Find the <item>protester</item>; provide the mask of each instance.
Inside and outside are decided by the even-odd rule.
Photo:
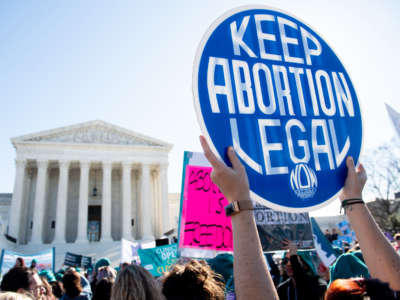
[[[19,257],[17,257],[14,267],[25,267],[25,263],[23,258]]]
[[[37,271],[37,259],[32,259],[30,267],[31,270]]]
[[[105,277],[98,280],[93,295],[93,300],[110,300],[111,298],[111,293],[113,285],[115,281],[115,277]]]
[[[365,299],[374,300],[393,300],[400,299],[400,295],[392,290],[387,283],[383,283],[383,282],[377,279],[355,278],[349,279],[338,279],[333,282],[329,287],[327,291],[325,296],[325,300],[367,300]]]
[[[111,299],[116,300],[160,300],[164,299],[164,298],[161,292],[161,288],[158,283],[152,275],[146,270],[142,267],[138,265],[130,265],[126,267],[118,273],[116,280],[112,288]]]
[[[244,210],[239,213],[231,217],[234,244],[234,276],[235,294],[237,299],[251,300],[262,299],[279,299],[272,279],[266,264],[253,215],[253,211],[249,210]],[[213,154],[204,137],[200,136],[200,141],[205,155],[213,168],[211,175],[211,179],[220,189],[229,202],[250,200],[250,194],[248,181],[245,169],[236,156],[232,147],[228,147],[228,156],[232,164],[232,168],[228,167]]]
[[[362,191],[366,181],[366,173],[361,164],[355,169],[353,158],[347,157],[346,162],[348,172],[344,187],[340,194],[340,199],[353,229],[356,234],[371,276],[389,284],[391,289],[400,290],[400,257],[380,230],[362,199]],[[234,268],[235,288],[237,299],[277,299],[277,295],[272,282],[269,272],[261,258],[261,247],[255,225],[253,214],[251,210],[243,210],[231,217],[234,239]],[[229,202],[249,200],[249,186],[245,169],[237,157],[232,147],[228,147],[228,154],[232,167],[228,167],[213,154],[204,137],[199,138],[206,157],[214,169],[211,174],[212,181],[217,184]]]
[[[62,281],[65,292],[61,299],[64,300],[89,300],[91,299],[90,295],[86,294],[87,293],[82,293],[83,289],[81,283],[81,277],[78,272],[74,271],[76,270],[71,269],[66,272],[63,277]]]
[[[97,272],[97,274],[96,281],[98,282],[104,278],[108,278],[113,280],[114,282],[117,275],[117,273],[115,269],[109,266],[103,266],[105,267],[100,267]]]
[[[163,286],[162,291],[167,300],[179,299],[198,300],[196,299],[211,300],[224,300],[224,291],[225,285],[223,282],[222,276],[215,273],[205,261],[200,261],[193,259],[188,262],[183,264],[178,263],[168,272],[165,275],[162,280]]]
[[[331,233],[329,241],[332,243],[338,239],[338,232],[337,234],[336,228],[332,228],[332,233]]]
[[[0,295],[0,300],[30,300],[34,299],[34,298],[27,295],[13,292],[1,292]]]
[[[14,267],[7,272],[3,277],[0,287],[2,292],[8,291],[15,292],[23,294],[31,295],[34,297],[39,298],[45,294],[45,289],[39,276],[36,272],[34,272],[26,267]]]
[[[286,257],[281,262],[283,268],[289,278],[285,281],[278,285],[277,289],[280,300],[292,300],[303,299],[311,300],[315,299],[318,300],[323,299],[326,288],[326,284],[320,280],[319,276],[313,275],[309,267],[305,261],[301,259],[297,252],[297,247],[295,243],[286,240],[284,242],[285,248],[289,250]]]
[[[330,243],[331,241],[331,234],[329,230],[330,229],[326,229],[324,235],[327,239]]]

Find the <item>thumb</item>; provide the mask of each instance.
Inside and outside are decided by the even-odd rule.
[[[228,149],[228,156],[232,165],[232,166],[234,170],[237,170],[243,167],[242,163],[241,163],[236,154],[235,151],[231,145]]]
[[[353,158],[350,156],[348,156],[346,160],[346,165],[348,169],[348,178],[351,175],[355,174],[356,172]]]

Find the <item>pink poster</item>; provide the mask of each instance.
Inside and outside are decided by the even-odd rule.
[[[187,165],[186,170],[181,222],[179,248],[192,248],[223,251],[233,251],[233,242],[231,220],[225,214],[224,208],[228,202],[217,186],[211,181],[210,174],[213,168],[209,167],[195,166]]]

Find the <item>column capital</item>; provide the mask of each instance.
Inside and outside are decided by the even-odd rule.
[[[151,169],[152,163],[146,162],[142,162],[141,164],[141,168],[144,169],[148,169],[149,171],[150,167]]]
[[[37,159],[36,161],[38,168],[47,168],[49,161],[50,160],[44,159]]]
[[[89,168],[91,163],[89,160],[80,160],[79,163],[80,164],[80,168]]]
[[[101,162],[103,169],[113,168],[112,167],[112,161],[101,161]]]
[[[168,169],[169,163],[167,162],[163,162],[159,163],[159,166],[160,170],[164,170]]]
[[[129,161],[122,161],[121,164],[124,169],[132,169],[132,167],[133,163]]]
[[[65,169],[69,168],[69,167],[71,163],[71,161],[69,160],[60,160],[58,161],[60,169],[63,168],[61,169]]]
[[[24,167],[26,165],[27,161],[26,159],[22,159],[19,158],[15,159],[16,168],[17,167]]]

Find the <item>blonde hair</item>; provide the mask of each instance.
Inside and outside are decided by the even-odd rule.
[[[0,300],[30,300],[35,299],[32,297],[28,297],[30,296],[21,293],[11,292],[1,292],[0,295]]]
[[[222,275],[216,274],[204,260],[195,260],[193,259],[185,264],[177,264],[166,274],[162,281],[163,283],[163,287],[162,292],[167,299],[194,299],[217,300],[224,300],[224,291],[225,285],[222,281]]]
[[[146,270],[142,267],[137,265],[130,265],[125,268],[118,274],[115,282],[112,288],[111,297],[112,300],[162,300],[164,299],[162,295],[160,287],[153,276]]]

